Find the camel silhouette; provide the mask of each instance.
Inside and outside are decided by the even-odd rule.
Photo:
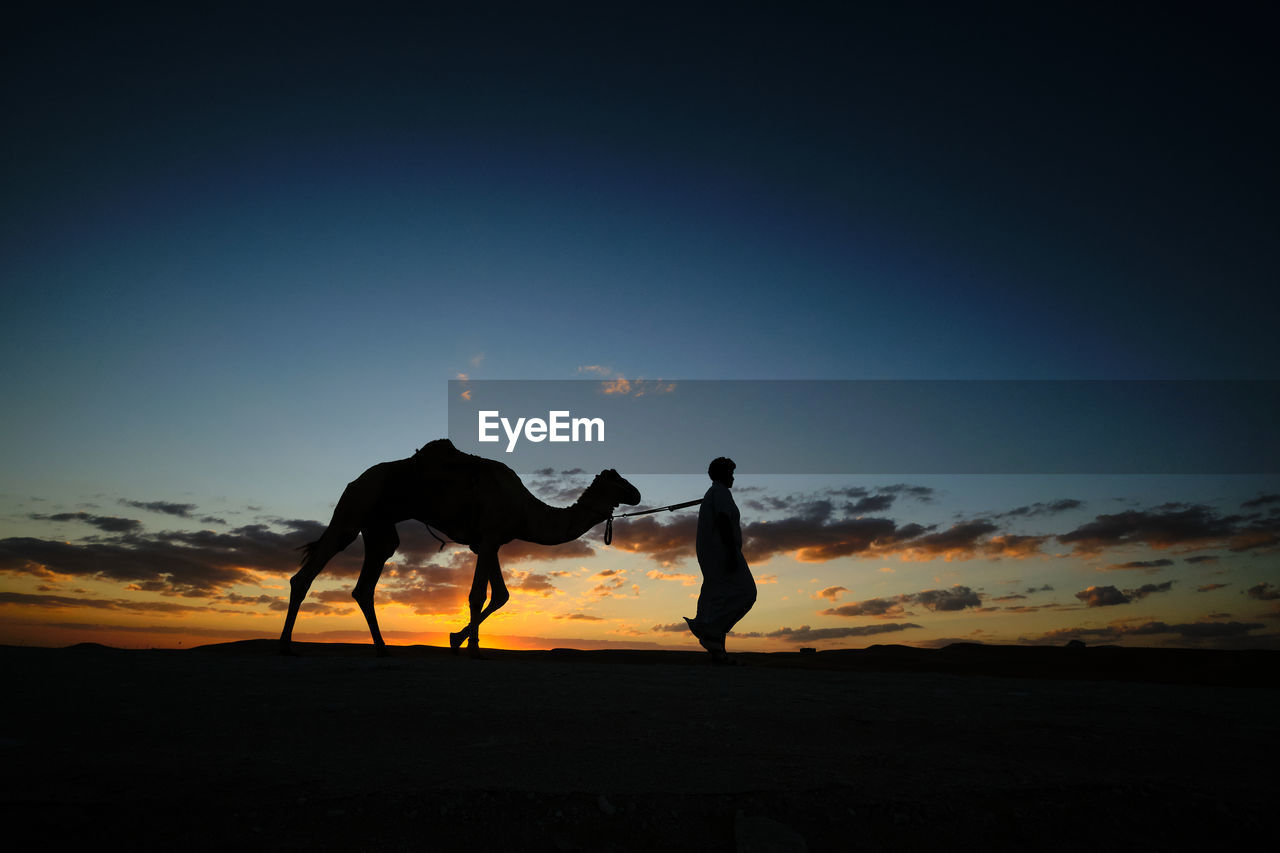
[[[374,612],[374,589],[386,562],[400,545],[394,524],[414,518],[467,546],[477,555],[472,585],[469,593],[470,621],[461,631],[450,634],[450,648],[457,652],[465,639],[472,655],[479,651],[478,626],[509,600],[498,558],[499,547],[515,539],[552,546],[575,540],[592,527],[608,519],[619,503],[634,505],[642,499],[638,490],[611,468],[601,472],[570,507],[551,507],[532,495],[514,471],[503,463],[458,451],[447,438],[429,442],[409,458],[374,465],[346,487],[321,538],[302,547],[304,554],[299,570],[290,579],[290,602],[280,641],[280,652],[291,654],[291,634],[301,604],[314,580],[327,563],[361,534],[366,545],[363,566],[352,595],[366,618],[378,655],[387,654]]]

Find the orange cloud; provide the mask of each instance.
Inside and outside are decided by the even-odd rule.
[[[602,393],[610,395],[630,395],[636,397],[640,397],[650,394],[670,393],[676,389],[676,383],[662,380],[629,380],[620,376],[601,383]]]
[[[609,395],[617,394],[624,395],[630,394],[631,384],[627,379],[621,377],[611,380],[602,383],[602,393]]]
[[[671,580],[680,581],[683,586],[691,586],[700,582],[700,578],[691,574],[686,573],[664,572],[657,570],[650,570],[645,575],[651,579],[658,580]]]

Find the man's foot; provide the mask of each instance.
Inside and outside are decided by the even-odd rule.
[[[449,633],[451,652],[455,655],[460,654],[463,642],[466,642],[468,656],[474,659],[487,659],[481,651],[478,642],[478,631],[470,630],[465,627],[462,631]]]

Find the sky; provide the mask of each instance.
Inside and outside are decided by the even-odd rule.
[[[128,4],[19,7],[4,26],[0,360],[0,643],[169,647],[278,635],[297,546],[318,537],[346,483],[447,433],[449,380],[1280,380],[1274,333],[1278,198],[1275,12],[1262,3],[1160,11],[1075,4],[266,4]],[[760,600],[729,643],[749,650],[958,642],[1280,647],[1280,480],[1273,467],[1243,474],[780,474],[774,460],[738,455],[735,491]],[[693,513],[619,521],[610,547],[599,529],[556,550],[511,543],[501,553],[513,600],[484,626],[488,643],[513,647],[694,647],[680,620],[696,606]],[[390,643],[437,643],[464,621],[472,556],[408,522],[378,590],[379,620]],[[295,638],[366,643],[369,633],[349,594],[362,552],[358,542],[312,587]],[[654,507],[701,496],[706,477],[622,472]],[[531,489],[551,504],[569,504],[591,476],[568,464],[525,474]],[[778,429],[789,443],[813,442],[813,411],[798,411]]]

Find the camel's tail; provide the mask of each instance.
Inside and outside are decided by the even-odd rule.
[[[297,550],[302,552],[298,575],[314,578],[334,556],[351,544],[359,533],[359,529],[336,528],[331,524],[318,539],[301,546]]]
[[[316,549],[320,543],[319,539],[315,540],[298,547],[296,550],[303,552],[303,555],[299,563],[300,568],[305,568],[312,559]]]

